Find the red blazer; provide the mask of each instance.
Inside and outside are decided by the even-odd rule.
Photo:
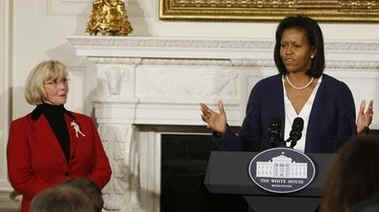
[[[70,138],[70,160],[67,162],[63,151],[57,139],[46,118],[43,114],[36,120],[32,120],[31,113],[25,116],[12,122],[10,126],[9,138],[7,148],[7,159],[9,180],[14,189],[22,193],[22,212],[28,212],[32,198],[38,193],[45,189],[62,183],[72,178],[85,177],[91,180],[99,186],[99,188],[103,188],[110,179],[111,175],[111,168],[103,147],[98,133],[93,121],[90,117],[81,114],[70,112],[72,117],[65,113],[65,119]],[[81,132],[86,136],[80,134],[76,135],[76,131],[71,124],[73,122],[78,124]]]

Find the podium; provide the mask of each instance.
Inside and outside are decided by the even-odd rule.
[[[301,212],[314,212],[321,203],[322,187],[326,177],[326,173],[333,154],[307,154],[312,160],[316,167],[316,174],[314,180],[305,188],[299,191],[292,193],[282,194],[272,193],[264,190],[255,185],[248,175],[248,167],[251,160],[257,153],[253,152],[212,151],[208,163],[206,175],[204,181],[206,188],[212,193],[242,195],[247,202],[251,210],[255,212],[278,212],[282,211]]]

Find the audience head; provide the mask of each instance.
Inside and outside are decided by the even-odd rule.
[[[101,212],[104,204],[104,200],[103,200],[101,191],[97,185],[93,182],[86,178],[74,178],[64,183],[63,185],[67,186],[71,186],[77,188],[85,193],[94,204],[96,209],[96,211]]]
[[[33,212],[96,212],[95,207],[91,200],[89,199],[87,195],[77,188],[70,186],[62,185],[47,189],[43,191],[34,197],[32,201],[30,211]]]
[[[58,79],[62,79],[66,80],[64,83],[67,83],[67,80],[68,73],[64,64],[58,61],[54,60],[50,60],[42,62],[32,69],[28,76],[25,91],[25,97],[28,103],[32,105],[36,105],[41,104],[47,101],[47,95],[45,85],[48,82],[53,82]]]
[[[379,171],[378,167],[379,161],[379,138],[376,136],[370,136],[366,135],[353,137],[350,141],[346,142],[344,146],[339,149],[330,166],[324,189],[324,195],[322,205],[322,212],[349,212],[352,206],[362,201],[367,200],[375,196],[379,195]]]
[[[323,72],[325,67],[324,46],[323,37],[321,29],[316,21],[310,18],[305,16],[298,15],[296,16],[289,16],[283,19],[279,24],[276,31],[276,41],[274,49],[274,60],[279,72],[282,74],[286,74],[288,72],[280,56],[281,44],[282,38],[284,31],[290,29],[295,29],[299,31],[303,32],[310,46],[315,50],[315,54],[312,58],[312,63],[310,69],[306,73],[310,76],[318,78]]]
[[[379,196],[376,196],[372,198],[358,203],[352,206],[351,210],[348,212],[378,212],[379,210]]]

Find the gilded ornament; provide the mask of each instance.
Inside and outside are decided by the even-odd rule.
[[[280,20],[289,15],[296,15],[300,14],[308,16],[318,21],[347,22],[379,22],[379,0],[160,0],[160,6],[159,17],[163,20],[208,20],[243,21],[275,21]]]
[[[125,3],[121,0],[95,0],[92,4],[92,11],[89,20],[87,24],[86,32],[87,32],[91,35],[97,35],[97,33],[101,33],[101,35],[118,35],[125,36],[129,34],[133,30],[130,23],[127,19],[127,12],[125,7]]]

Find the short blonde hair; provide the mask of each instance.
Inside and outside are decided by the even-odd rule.
[[[49,60],[42,62],[32,69],[28,76],[26,85],[25,90],[25,97],[27,102],[32,105],[36,105],[41,104],[46,101],[47,96],[44,87],[44,83],[47,81],[56,79],[59,77],[67,77],[68,73],[64,64],[56,60]]]

